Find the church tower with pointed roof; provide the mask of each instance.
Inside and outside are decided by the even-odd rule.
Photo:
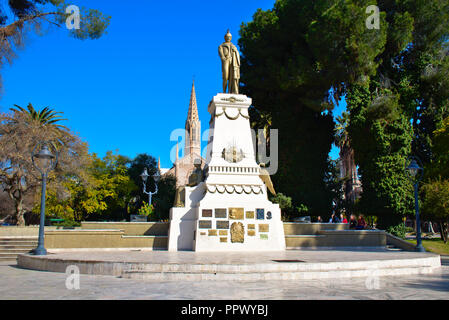
[[[196,97],[194,82],[193,80],[190,99],[188,113],[185,125],[186,134],[185,141],[185,155],[201,155],[201,123],[199,119],[198,112]]]
[[[185,186],[188,182],[189,177],[195,168],[194,164],[197,159],[201,160],[201,167],[204,168],[205,164],[205,160],[201,155],[201,123],[199,119],[196,95],[194,82],[193,81],[187,117],[185,124],[185,146],[183,158],[179,158],[179,148],[177,142],[176,149],[176,156],[174,164],[171,169],[160,169],[165,173],[162,175],[171,175],[176,177],[176,187]]]

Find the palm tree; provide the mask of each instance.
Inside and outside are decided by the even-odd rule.
[[[64,126],[57,123],[65,119],[60,116],[61,112],[57,112],[47,107],[37,112],[30,103],[26,109],[16,105],[10,109],[14,113],[12,116],[7,114],[2,114],[2,121],[0,131],[0,139],[2,139],[2,149],[0,155],[0,187],[7,192],[9,196],[15,203],[15,219],[18,225],[25,225],[24,215],[25,211],[24,204],[24,200],[25,194],[36,187],[38,180],[31,172],[34,170],[30,158],[30,150],[35,144],[39,140],[35,134],[39,132],[38,136],[48,138],[53,146],[58,150],[64,145],[65,138],[70,135],[70,130]]]
[[[10,110],[17,114],[24,116],[29,119],[29,121],[42,126],[50,126],[58,130],[68,130],[67,127],[56,123],[68,119],[64,119],[58,114],[62,114],[62,112],[57,112],[47,107],[39,111],[35,110],[30,102],[27,107],[27,110],[22,107],[18,105],[14,105],[14,108],[10,108]]]

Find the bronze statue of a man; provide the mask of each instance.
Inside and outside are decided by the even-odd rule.
[[[240,56],[238,51],[235,45],[231,43],[232,37],[231,33],[228,30],[225,36],[225,42],[218,47],[219,55],[221,59],[222,63],[223,85],[223,91],[225,94],[228,87],[228,93],[232,93],[239,94],[240,64]]]

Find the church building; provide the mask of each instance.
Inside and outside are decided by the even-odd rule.
[[[162,176],[171,175],[176,177],[176,187],[180,187],[185,186],[188,182],[189,177],[194,169],[194,165],[195,161],[201,161],[201,168],[204,168],[206,160],[201,157],[201,123],[199,119],[196,97],[194,82],[192,84],[191,93],[187,118],[185,124],[185,143],[184,156],[179,159],[179,149],[177,143],[176,154],[176,159],[172,168],[168,170],[160,169]]]

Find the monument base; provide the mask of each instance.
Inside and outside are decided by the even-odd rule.
[[[285,251],[285,238],[279,205],[269,201],[266,186],[261,178],[262,171],[255,159],[254,146],[249,120],[248,109],[252,102],[246,95],[224,94],[220,93],[213,98],[209,105],[208,110],[211,115],[209,142],[206,155],[205,180],[194,187],[186,187],[185,202],[185,208],[172,208],[170,214],[169,251],[186,250],[203,251]]]

